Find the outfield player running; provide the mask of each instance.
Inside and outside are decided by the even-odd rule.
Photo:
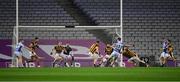
[[[124,46],[123,52],[123,56],[127,57],[128,59],[129,57],[128,62],[131,63],[132,63],[136,66],[137,65],[135,61],[135,60],[142,63],[146,65],[147,68],[149,65],[143,61],[141,60],[140,59],[137,53],[134,52],[130,50],[128,46]]]
[[[116,43],[114,43],[112,47],[113,47],[113,51],[110,56],[110,58],[109,58],[107,63],[106,66],[110,66],[108,65],[112,66],[113,66],[113,65],[120,54],[121,52],[122,47],[123,49],[124,44],[122,42],[120,37],[118,38],[117,39]]]
[[[22,48],[25,47],[23,44],[24,41],[22,40],[20,40],[18,44],[17,42],[14,53],[16,55],[17,61],[17,67],[24,67],[23,64],[23,60],[24,56],[23,58]]]
[[[111,54],[113,50],[112,46],[109,44],[107,44],[105,50],[105,54],[106,54],[102,59],[99,65],[100,66],[101,65],[105,65],[106,64],[108,59],[109,59]]]
[[[168,43],[169,45],[168,40],[164,39],[163,44],[163,49],[162,47],[163,51],[161,54],[160,59],[161,66],[164,67],[166,63],[168,57],[170,57],[168,53]]]
[[[64,47],[64,55],[65,55],[65,66],[69,67],[69,64],[70,64],[71,67],[73,66],[73,62],[74,62],[74,56],[73,56],[72,49],[69,44],[66,44],[66,46]],[[68,64],[68,63],[70,63]],[[70,60],[69,60],[70,59]]]
[[[89,49],[89,54],[93,59],[94,68],[95,67],[99,66],[97,64],[98,57],[99,58],[100,57],[99,52],[99,41],[96,41],[96,43],[92,44],[90,48]]]
[[[39,49],[38,42],[39,41],[38,37],[34,37],[36,38],[29,44],[30,55],[31,53],[30,57],[31,55],[31,59],[30,62],[36,62],[38,68],[39,66],[40,68],[40,62],[43,58],[38,56],[35,51],[38,47]]]
[[[58,45],[54,46],[54,48],[53,48],[51,53],[49,54],[53,55],[54,52],[54,56],[53,56],[54,58],[53,65],[52,65],[54,68],[57,63],[58,62],[62,62],[64,60],[63,55],[63,53],[62,53],[64,49],[63,45],[62,47],[62,42],[58,42]]]

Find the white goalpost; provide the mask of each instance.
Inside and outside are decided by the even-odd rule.
[[[11,67],[17,67],[16,57],[15,57],[14,53],[15,47],[18,42],[19,38],[19,32],[18,34],[19,30],[19,26],[18,28],[19,24],[19,20],[18,15],[19,15],[18,10],[19,5],[18,4],[18,0],[16,0],[16,26],[13,27],[13,32],[12,45],[12,49],[11,53],[12,51],[12,56]]]
[[[123,43],[123,0],[120,0],[120,36]],[[121,52],[120,57],[121,61],[120,59],[120,65],[121,67],[125,67],[125,63],[123,61],[123,56]],[[122,48],[121,51],[122,53]]]
[[[18,42],[19,38],[19,29],[22,28],[38,28],[36,27],[41,28],[51,28],[49,27],[56,28],[66,28],[66,26],[23,26],[19,25],[19,11],[18,13],[19,9],[19,0],[16,0],[16,26],[14,26],[13,32],[12,47],[12,65],[15,66],[16,66],[16,59],[14,53],[13,55],[15,46]],[[123,0],[119,0],[120,2],[120,25],[118,26],[74,26],[74,28],[78,28],[89,29],[114,29],[115,33],[119,38],[120,36],[123,43]],[[121,53],[119,65],[120,67],[124,67],[125,65],[124,61],[123,63],[123,57]]]

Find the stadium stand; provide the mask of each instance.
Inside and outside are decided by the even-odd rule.
[[[95,21],[95,23],[102,26],[106,26],[107,24],[107,26],[116,25],[120,25],[120,1],[118,0],[74,0],[74,5],[75,3],[77,7],[78,6],[82,11],[83,9],[83,12],[87,14],[91,20]]]
[[[20,33],[19,31],[20,36],[18,37],[25,39],[33,39],[33,38],[38,36],[39,38],[44,39],[95,39],[97,38],[93,36],[93,34],[88,33],[90,32],[85,31],[85,29],[73,29],[69,28],[71,29],[66,28],[62,29],[61,27],[61,29],[57,28],[43,28],[45,29],[39,28],[35,28],[37,29],[31,28],[20,28]]]
[[[20,18],[20,23],[21,25],[34,26],[47,26],[45,25],[50,26],[75,26],[80,24],[78,23],[77,23],[75,19],[71,16],[59,5],[58,4],[56,1],[57,0],[23,0],[19,1],[20,3],[19,11],[21,12],[19,12]]]
[[[179,50],[180,50],[179,45],[180,45],[179,42],[180,40],[178,35],[180,35],[180,30],[179,28],[180,24],[178,21],[180,20],[179,17],[180,9],[179,11],[180,6],[180,2],[177,0],[132,0],[124,0],[123,11],[123,15],[124,19],[123,20],[123,28],[124,40],[126,43],[130,43],[135,44],[135,47],[133,49],[138,53],[143,56],[156,56],[153,58],[157,58],[154,60],[158,60],[158,58],[160,55],[160,49],[162,46],[161,42],[163,37],[171,40],[174,44],[175,49],[174,53],[177,58],[180,53]],[[114,32],[111,30],[110,34],[112,34]]]

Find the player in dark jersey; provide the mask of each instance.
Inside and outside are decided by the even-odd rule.
[[[98,58],[100,58],[99,47],[99,41],[96,41],[94,44],[93,43],[89,49],[89,54],[92,58],[93,59],[93,63],[94,67],[96,67],[100,65],[98,64],[97,63]]]
[[[140,59],[137,53],[136,53],[131,50],[130,50],[128,46],[124,46],[123,52],[123,56],[127,57],[128,59],[129,57],[128,62],[131,63],[132,63],[136,66],[137,65],[135,61],[141,62],[144,63],[148,68],[149,65],[143,61],[141,60]]]
[[[66,46],[64,48],[65,62],[65,66],[69,67],[69,64],[72,68],[74,61],[74,57],[72,51],[72,49],[69,44],[66,44]]]
[[[173,54],[174,47],[171,41],[172,40],[168,40],[168,52],[169,54],[171,59],[173,59],[173,61],[177,61],[176,60]]]
[[[63,45],[62,47],[62,42],[58,42],[58,45],[54,46],[54,48],[53,48],[51,53],[49,54],[53,55],[54,59],[53,64],[53,66],[54,68],[57,63],[58,62],[62,62],[64,60],[63,55],[63,53],[62,53],[64,49]]]
[[[31,56],[31,60],[29,61],[34,62],[36,62],[37,66],[35,67],[40,67],[40,61],[44,58],[39,56],[38,56],[35,51],[38,47],[39,49],[38,43],[39,39],[40,38],[36,37],[35,38],[29,45],[29,50],[31,55],[29,56]]]
[[[101,60],[99,65],[97,66],[103,66],[101,67],[105,66],[105,65],[107,61],[110,57],[111,54],[113,50],[112,46],[110,44],[106,44],[106,48],[104,49],[105,53],[105,55]]]

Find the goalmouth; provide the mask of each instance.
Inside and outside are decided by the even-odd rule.
[[[16,27],[15,25],[13,31],[12,46],[13,46],[12,49],[12,65],[15,66],[16,66],[16,59],[14,53],[13,55],[15,46],[17,44],[19,39],[20,39],[19,36],[20,38],[20,34],[19,32],[21,28],[35,28],[33,29],[40,28],[55,28],[62,29],[66,29],[66,26],[21,26],[19,23],[19,11],[18,13],[19,9],[19,3],[18,5],[19,0],[16,0]],[[73,26],[72,30],[73,29],[83,29],[88,30],[92,29],[90,30],[94,29],[92,30],[101,29],[105,30],[109,29],[113,30],[116,36],[117,35],[119,38],[120,36],[123,42],[123,0],[120,0],[120,25],[118,26]],[[121,59],[120,66],[122,67],[124,66],[122,54],[121,55]]]

